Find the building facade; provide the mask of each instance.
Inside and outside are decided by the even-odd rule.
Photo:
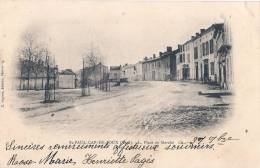
[[[193,68],[194,70],[194,63],[193,65],[194,60],[193,55],[193,42],[194,41],[190,40],[188,41],[182,45],[178,45],[179,52],[176,54],[177,66],[176,64],[177,70],[177,80],[186,80],[193,79],[194,77],[194,73]]]
[[[178,80],[194,80],[201,81],[204,83],[213,83],[217,84],[219,80],[219,76],[218,69],[219,66],[218,61],[218,56],[216,47],[217,43],[217,34],[223,30],[224,24],[212,24],[209,28],[205,29],[201,29],[199,33],[196,33],[196,35],[191,37],[191,39],[186,42],[182,45],[179,45],[178,47],[180,51],[177,54],[177,75]]]
[[[222,31],[219,31],[216,38],[216,46],[218,62],[218,82],[222,89],[227,89],[232,90],[233,88],[233,66],[232,47],[232,39],[230,25],[230,21],[225,20],[224,29],[223,27]]]
[[[103,63],[99,63],[94,66],[90,67],[85,67],[83,72],[82,68],[77,75],[78,86],[85,85],[93,86],[97,86],[98,84],[99,83],[103,81],[101,80],[108,80],[108,73],[109,75],[108,67],[102,64]]]
[[[155,54],[151,57],[149,59],[146,57],[145,56],[143,63],[142,61],[142,66],[143,80],[156,80],[161,81],[176,80],[176,54],[178,51],[179,50],[174,50],[173,52],[171,47],[167,47],[165,52],[159,52],[159,56],[157,58]]]
[[[110,66],[109,75],[109,80],[113,82],[120,82],[121,76],[121,65],[119,66]]]
[[[135,64],[124,64],[126,65],[122,66],[121,71],[121,80],[134,81],[141,81],[142,79],[142,67],[143,63],[141,62],[139,62]]]
[[[72,89],[76,88],[77,81],[76,76],[76,74],[70,69],[64,69],[66,70],[62,70],[59,74],[58,79],[59,77],[58,83],[58,87],[62,89]]]
[[[121,70],[121,74],[120,78],[123,80],[130,81],[136,81],[136,74],[137,76],[136,70],[137,72],[135,65],[133,64],[126,64],[122,66]]]
[[[21,70],[21,71],[15,83],[16,83],[16,89],[21,90],[44,90],[46,86],[47,83],[49,83],[49,85],[50,89],[54,88],[58,88],[58,79],[59,81],[58,72],[58,68],[57,66],[54,68],[49,68],[48,72],[46,67],[43,67],[43,71],[37,73],[32,71],[29,71],[25,69]]]

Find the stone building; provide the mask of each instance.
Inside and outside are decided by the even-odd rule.
[[[53,87],[58,88],[58,68],[57,66],[55,67],[50,67],[48,73],[47,72],[47,68],[45,67],[41,68],[44,69],[40,72],[29,71],[29,74],[27,69],[23,69],[18,73],[20,73],[18,77],[17,77],[15,81],[16,89],[21,90],[44,90],[48,80],[50,89],[55,88]]]
[[[136,81],[136,70],[137,72],[135,65],[133,64],[126,64],[122,66],[121,70],[121,74],[120,78],[123,80],[130,81]]]
[[[220,24],[214,24],[208,28],[206,29],[201,29],[201,32],[195,37],[194,46],[194,50],[197,50],[201,52],[196,53],[194,52],[195,74],[197,74],[194,79],[201,80],[205,83],[217,83],[218,79],[218,63],[216,45],[216,36],[219,32],[223,30],[223,25],[222,23]]]
[[[177,80],[199,80],[205,83],[218,83],[218,62],[216,46],[217,40],[217,34],[223,30],[223,23],[219,24],[212,24],[209,28],[205,29],[201,29],[199,33],[196,33],[196,35],[191,37],[191,39],[186,42],[182,45],[178,45],[179,53],[177,53],[177,71],[178,75]]]
[[[80,71],[77,76],[77,78],[79,82],[79,86],[83,84],[83,80],[83,78],[85,82],[84,83],[86,85],[88,84],[90,86],[95,86],[103,80],[108,80],[108,73],[109,75],[108,67],[102,64],[103,63],[99,63],[94,66],[90,67],[85,67],[83,73],[82,68]]]
[[[232,47],[232,39],[230,25],[230,21],[228,20],[226,20],[224,24],[224,27],[218,33],[216,37],[216,47],[218,63],[218,82],[222,89],[227,89],[231,90],[233,85],[233,66]]]
[[[126,65],[122,66],[121,71],[121,77],[119,77],[123,80],[132,81],[138,81],[142,80],[142,62],[139,62],[135,64],[124,64]]]
[[[176,64],[177,70],[177,80],[186,80],[193,79],[194,77],[194,71],[191,71],[194,69],[194,65],[193,48],[193,42],[194,41],[190,40],[188,41],[182,45],[178,45],[179,52],[176,54],[177,66]]]
[[[157,80],[161,81],[174,80],[176,79],[176,54],[178,50],[174,50],[174,52],[171,47],[167,47],[165,52],[159,52],[159,56],[157,58],[155,54],[150,58],[145,57],[143,63],[142,61],[142,66],[143,80]]]
[[[67,69],[63,70],[59,73],[58,80],[59,78],[58,83],[58,87],[62,89],[72,89],[76,88],[77,81],[76,76],[76,74],[70,69]]]
[[[109,80],[113,82],[120,82],[121,76],[121,65],[119,66],[110,66],[109,75]]]
[[[136,73],[136,77],[135,78],[137,81],[141,81],[143,77],[143,65],[142,61],[139,61],[139,62],[135,64]]]

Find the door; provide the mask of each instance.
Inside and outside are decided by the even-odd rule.
[[[152,71],[152,80],[155,80],[155,71]]]
[[[198,63],[196,61],[195,66],[195,79],[198,80],[198,74],[199,76],[198,71]]]
[[[209,70],[208,59],[204,60],[204,81],[207,82],[208,82],[209,78]]]

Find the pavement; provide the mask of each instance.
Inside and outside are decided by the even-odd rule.
[[[81,89],[68,89],[58,90],[56,95],[58,102],[47,104],[42,103],[43,91],[30,91],[29,93],[24,91],[19,91],[18,95],[21,99],[23,103],[18,107],[25,118],[25,123],[31,125],[36,126],[45,131],[56,131],[66,133],[81,134],[82,132],[87,133],[106,132],[126,134],[132,133],[139,134],[151,134],[155,133],[164,134],[168,134],[174,132],[191,132],[195,130],[205,129],[209,129],[224,122],[227,117],[230,113],[231,108],[229,105],[232,101],[228,102],[221,96],[198,95],[199,92],[204,93],[208,92],[209,88],[205,85],[194,83],[175,81],[141,81],[137,82],[129,82],[117,87],[112,87],[110,92],[101,91],[91,88],[91,96],[81,97]]]

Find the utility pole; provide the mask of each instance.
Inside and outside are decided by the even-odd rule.
[[[55,93],[56,85],[56,73],[58,73],[58,67],[56,67],[55,59],[55,55],[54,57],[54,93],[53,91],[54,95],[54,99],[55,101],[55,97],[56,91]]]
[[[83,63],[82,76],[82,96],[85,96],[85,72],[84,61],[84,57],[83,59]]]
[[[45,50],[46,54],[46,60],[47,68],[46,73],[47,79],[45,87],[45,103],[50,101],[49,85],[49,57],[47,49]]]
[[[29,92],[30,86],[30,76],[31,62],[31,52],[29,48],[29,57],[27,69],[28,72],[27,73],[28,77],[27,75],[28,78],[27,85],[27,92]]]

